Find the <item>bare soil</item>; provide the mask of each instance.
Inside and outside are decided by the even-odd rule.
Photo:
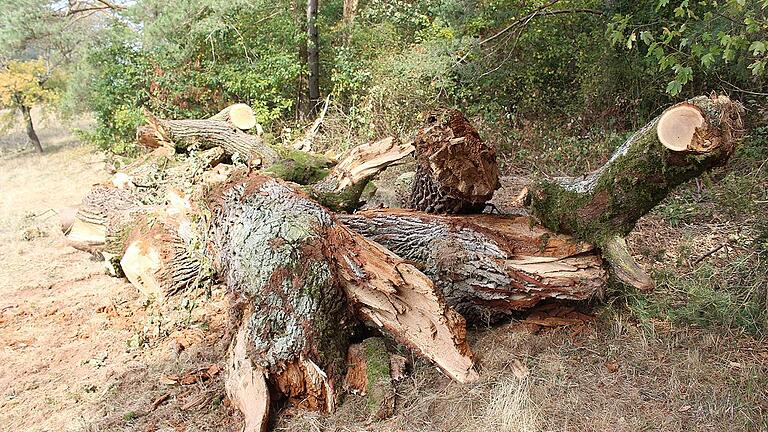
[[[106,178],[104,157],[94,150],[80,145],[62,129],[40,134],[48,153],[13,152],[0,157],[0,412],[0,431],[237,431],[241,420],[225,399],[221,369],[226,346],[228,301],[222,287],[188,293],[160,306],[147,301],[126,281],[106,276],[102,264],[67,246],[59,230],[56,212],[63,207],[76,205],[91,185]],[[495,327],[471,330],[472,344],[480,362],[482,381],[465,387],[452,382],[433,367],[415,360],[409,377],[397,384],[397,407],[395,417],[378,423],[369,421],[362,398],[348,395],[338,412],[328,415],[305,413],[277,406],[273,429],[286,431],[768,431],[768,345],[751,337],[721,329],[678,328],[660,320],[642,327],[609,298],[608,304],[578,305],[580,311],[594,317],[567,327],[545,328],[514,321]],[[641,231],[659,225],[645,221],[638,236],[660,247],[674,239]],[[708,238],[700,249],[706,251],[712,241]]]

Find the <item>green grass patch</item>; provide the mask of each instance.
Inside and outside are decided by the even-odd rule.
[[[681,275],[671,270],[656,271],[653,276],[657,283],[657,289],[650,293],[640,293],[634,290],[620,291],[619,296],[625,303],[626,307],[641,323],[649,324],[652,319],[666,320],[676,325],[690,325],[706,328],[724,327],[743,331],[757,337],[768,336],[768,268],[765,264],[765,258],[756,253],[737,259],[719,268],[708,264],[702,265],[689,273]]]

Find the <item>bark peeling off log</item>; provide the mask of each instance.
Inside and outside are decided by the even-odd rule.
[[[267,177],[255,176],[243,177],[235,175],[215,196],[212,206],[213,222],[213,239],[222,274],[230,290],[243,296],[252,308],[250,316],[246,316],[251,358],[260,367],[268,371],[273,382],[281,383],[278,388],[288,397],[306,396],[307,407],[330,411],[334,406],[328,403],[327,387],[314,385],[317,374],[326,375],[324,379],[332,384],[343,371],[351,319],[342,292],[335,281],[331,264],[325,258],[325,251],[329,248],[322,234],[333,226],[332,216],[318,205],[297,194],[285,185]],[[308,367],[306,361],[316,365],[320,372]],[[304,393],[313,389],[313,395]]]
[[[528,308],[547,298],[582,300],[601,295],[607,276],[599,256],[592,246],[565,235],[559,235],[537,226],[527,217],[502,217],[486,215],[456,217],[432,215],[404,210],[379,210],[339,216],[340,220],[349,227],[386,247],[403,258],[417,263],[427,275],[433,279],[443,292],[448,303],[470,321],[486,321],[501,318],[516,310]]]
[[[333,409],[334,389],[344,370],[350,327],[356,322],[351,312],[387,331],[433,361],[451,376],[463,383],[477,378],[465,336],[464,319],[446,307],[436,288],[427,277],[389,252],[338,224],[332,214],[296,190],[277,180],[240,171],[236,173],[212,195],[212,256],[218,256],[220,273],[232,291],[242,296],[253,310],[246,318],[251,348],[249,352],[255,364],[269,372],[270,381],[278,391],[310,408],[328,410]]]
[[[482,211],[484,205],[499,187],[499,172],[494,149],[482,141],[477,132],[460,112],[455,110],[445,110],[430,114],[428,118],[428,127],[420,131],[414,141],[418,166],[408,208],[435,213],[469,213]]]

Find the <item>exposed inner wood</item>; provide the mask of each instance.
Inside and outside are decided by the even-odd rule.
[[[248,104],[238,103],[227,107],[218,113],[210,117],[209,120],[216,120],[230,123],[241,130],[248,130],[256,126],[256,118],[252,108]]]
[[[243,432],[266,432],[268,423],[270,403],[270,396],[264,371],[254,366],[248,355],[249,338],[246,323],[242,324],[230,345],[225,386],[228,398],[244,416],[244,423]]]
[[[345,380],[345,386],[349,392],[366,397],[367,405],[372,417],[378,420],[388,418],[393,414],[395,406],[395,391],[390,370],[390,356],[387,350],[383,339],[379,337],[371,337],[362,342],[350,346],[347,357],[347,374]]]
[[[690,104],[679,104],[667,110],[661,115],[656,129],[657,131],[658,140],[667,148],[674,151],[683,151],[688,150],[693,140],[697,129],[704,127],[705,119],[701,111],[697,106]]]
[[[459,216],[440,216],[405,210],[378,210],[338,216],[344,224],[386,247],[399,256],[417,264],[441,289],[449,305],[471,321],[478,322],[492,321],[508,315],[514,311],[529,308],[547,298],[583,300],[602,295],[607,278],[599,253],[593,246],[566,235],[557,234],[537,225],[527,216],[508,217],[485,215]]]

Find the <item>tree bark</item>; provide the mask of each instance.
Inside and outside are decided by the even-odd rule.
[[[153,130],[139,129],[139,144],[155,142],[181,150],[188,150],[193,148],[208,149],[214,147],[221,147],[228,155],[237,155],[252,165],[270,165],[278,160],[277,152],[264,143],[261,138],[244,132],[228,122],[207,119],[201,120],[161,120],[145,110],[149,128]]]
[[[209,251],[215,257],[219,271],[231,291],[240,297],[248,312],[242,318],[247,324],[248,355],[254,366],[268,375],[270,384],[277,393],[306,408],[333,411],[336,401],[336,391],[346,370],[346,357],[351,331],[358,318],[382,329],[434,362],[457,381],[466,382],[477,378],[465,338],[463,318],[445,306],[435,286],[417,270],[389,252],[338,224],[333,215],[286,184],[268,177],[238,172],[210,195],[211,233]]]
[[[26,128],[26,132],[29,139],[35,147],[35,148],[39,153],[43,153],[44,151],[34,128],[34,127],[31,115],[31,108],[21,104],[20,109],[22,113]]]
[[[307,61],[309,69],[308,84],[308,89],[310,109],[312,111],[316,110],[320,100],[319,77],[319,34],[317,26],[318,0],[307,0]]]
[[[485,215],[461,216],[440,216],[405,210],[378,210],[360,212],[353,215],[339,215],[339,219],[347,226],[382,245],[401,257],[413,262],[440,287],[449,305],[471,322],[486,322],[501,319],[515,311],[529,308],[546,299],[584,300],[601,296],[608,278],[596,247],[569,236],[554,233],[536,225],[530,217],[508,217]]]
[[[444,110],[429,114],[426,127],[419,131],[414,141],[418,165],[411,193],[408,208],[434,213],[481,213],[486,203],[500,185],[495,150],[481,140],[477,132],[460,112],[455,110]]]

